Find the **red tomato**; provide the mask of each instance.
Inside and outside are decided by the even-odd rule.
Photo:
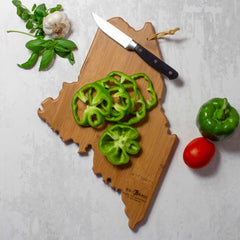
[[[196,169],[201,168],[205,166],[210,162],[213,157],[215,153],[215,145],[202,136],[191,141],[186,147],[183,154],[183,158],[185,163],[191,168]]]

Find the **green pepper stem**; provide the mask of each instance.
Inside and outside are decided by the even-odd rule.
[[[219,120],[224,120],[226,117],[228,105],[228,102],[226,98],[223,99],[223,104],[221,108],[220,109],[216,111],[216,118]]]
[[[221,109],[224,111],[227,109],[228,103],[227,99],[225,97],[223,100],[223,105]]]
[[[16,30],[8,30],[7,33],[11,33],[12,32],[24,34],[32,37],[36,37],[35,36],[29,33],[24,32]]]

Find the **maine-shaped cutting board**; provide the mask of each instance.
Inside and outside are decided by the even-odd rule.
[[[49,124],[54,131],[58,132],[64,142],[71,140],[79,145],[79,152],[86,152],[90,145],[94,151],[93,170],[95,174],[101,174],[104,182],[109,183],[112,188],[121,192],[121,196],[125,206],[125,212],[129,219],[129,227],[133,229],[137,223],[143,220],[150,205],[153,196],[176,140],[176,135],[170,134],[167,125],[167,120],[161,109],[160,100],[162,96],[164,88],[164,83],[160,73],[155,70],[143,61],[135,52],[124,49],[98,29],[87,56],[81,70],[77,81],[70,83],[63,83],[63,87],[56,99],[48,98],[42,102],[42,109],[38,109],[39,116]],[[139,142],[141,146],[141,152],[135,156],[130,156],[130,163],[125,166],[113,166],[98,149],[98,141],[100,137],[110,124],[104,126],[97,129],[90,127],[81,127],[75,121],[72,114],[71,101],[76,91],[84,85],[103,78],[112,71],[120,71],[129,75],[137,73],[145,73],[151,79],[158,98],[158,103],[152,110],[148,112],[144,120],[135,125],[140,134]],[[132,28],[123,19],[116,17],[108,21],[120,29],[161,59],[160,51],[156,40],[147,41],[147,37],[153,35],[155,32],[151,23],[146,23],[142,29],[137,31]],[[147,82],[139,80],[138,84],[139,88],[143,91],[147,89]]]

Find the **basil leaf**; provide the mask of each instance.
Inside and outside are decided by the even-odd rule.
[[[58,4],[55,8],[51,8],[49,9],[50,13],[52,13],[61,9],[62,7],[62,5]]]
[[[26,28],[28,29],[32,29],[33,28],[33,24],[31,20],[28,20],[26,24]]]
[[[39,72],[40,71],[41,71],[47,68],[51,63],[53,59],[55,53],[54,49],[46,49],[43,53],[42,58],[40,64]]]
[[[43,20],[43,17],[35,13],[35,15],[34,13],[31,17],[35,22],[36,24],[41,25]]]
[[[64,52],[56,51],[56,54],[63,58],[67,58],[69,60],[70,64],[74,65],[73,64],[75,63],[74,56],[72,52]]]
[[[67,57],[71,65],[74,65],[75,61],[74,56],[72,52],[70,52]]]
[[[35,3],[32,8],[32,12],[33,11],[35,10],[37,5]]]
[[[39,55],[39,53],[33,52],[30,57],[27,61],[28,62],[26,62],[22,64],[18,64],[19,67],[26,69],[32,68],[36,63],[38,59]]]
[[[25,9],[22,14],[21,19],[22,17],[22,20],[26,21],[30,19],[30,15],[28,11],[28,10]]]
[[[71,40],[63,39],[58,39],[56,40],[55,41],[56,45],[54,46],[60,46],[64,48],[69,50],[73,50],[77,48],[76,44],[72,41]]]
[[[65,52],[69,53],[70,51],[70,50],[65,48],[60,45],[56,44],[54,47],[55,50],[61,52]]]
[[[48,15],[47,12],[47,10],[45,4],[41,4],[37,6],[34,12],[34,16],[36,14],[42,17],[44,17]]]
[[[12,0],[12,2],[16,7],[21,6],[21,1],[17,0]]]
[[[17,15],[25,21],[26,21],[31,17],[31,13],[30,12],[26,7],[22,5],[21,1],[15,0],[12,1],[12,2],[17,8]]]
[[[56,54],[63,58],[67,58],[67,57],[69,53],[70,52],[63,52],[55,50]]]
[[[21,6],[18,6],[17,9],[17,15],[22,18],[22,15],[25,9]]]
[[[27,42],[25,46],[30,50],[34,52],[38,52],[44,49],[45,47],[43,45],[45,41],[42,39],[34,39],[36,40],[31,40],[28,42]]]
[[[53,40],[44,40],[44,43],[41,45],[45,48],[53,48],[55,44]]]

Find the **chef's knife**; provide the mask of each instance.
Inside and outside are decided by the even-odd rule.
[[[172,68],[164,62],[157,57],[131,38],[124,33],[120,30],[94,13],[92,13],[93,17],[97,24],[100,29],[106,34],[118,43],[125,48],[129,50],[133,50],[146,62],[155,69],[160,72],[167,76],[170,79],[174,79],[178,77],[178,73]]]

